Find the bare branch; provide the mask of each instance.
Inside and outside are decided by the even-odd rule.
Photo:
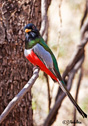
[[[86,0],[86,5],[84,14],[82,19],[81,22],[80,28],[83,26],[85,18],[86,18],[88,11],[88,0]]]
[[[87,18],[84,24],[81,28],[81,42],[84,38],[88,38],[88,20]]]
[[[82,76],[82,67],[80,70],[78,81],[76,93],[75,100],[77,103],[78,95],[79,91],[81,82]],[[76,109],[74,107],[74,119],[72,120],[76,121]],[[73,125],[75,126],[77,124],[74,123]]]
[[[41,16],[42,20],[41,25],[40,33],[43,37],[46,27],[47,17],[47,0],[41,0]]]
[[[47,29],[48,23],[47,11],[47,7],[48,1],[46,0],[41,0],[41,16],[42,20],[41,25],[40,33],[44,39],[46,42],[47,40],[48,28]]]
[[[46,73],[44,73],[45,79],[46,77],[47,84],[48,96],[48,109],[50,110],[51,101],[50,90],[49,79]]]
[[[31,90],[31,88],[38,77],[39,75],[38,76],[39,71],[39,68],[37,66],[35,70],[34,68],[33,75],[27,83],[23,88],[11,101],[5,109],[0,116],[0,123],[4,120],[9,113],[10,111],[11,113],[11,111],[16,104],[20,101],[27,92]]]

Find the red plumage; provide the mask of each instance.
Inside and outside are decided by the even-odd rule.
[[[47,74],[51,76],[50,77],[57,81],[58,81],[56,77],[54,75],[45,65],[37,56],[33,51],[32,49],[30,53],[27,57],[26,55],[26,57],[31,63],[35,65],[41,67],[39,68]]]

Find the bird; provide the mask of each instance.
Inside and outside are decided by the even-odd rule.
[[[57,61],[54,54],[47,44],[46,44],[44,40],[40,34],[39,30],[37,28],[33,23],[31,23],[27,24],[24,28],[25,36],[25,45],[24,54],[25,56],[29,61],[30,62],[35,66],[38,66],[40,69],[41,70],[51,77],[56,83],[57,81],[59,85],[63,92],[68,96],[70,100],[73,104],[74,106],[82,116],[83,118],[87,118],[87,114],[84,112],[83,111],[76,102],[69,91],[68,90],[61,76],[57,62]]]

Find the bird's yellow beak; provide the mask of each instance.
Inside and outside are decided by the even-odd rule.
[[[27,33],[31,31],[31,29],[25,29],[26,34]]]

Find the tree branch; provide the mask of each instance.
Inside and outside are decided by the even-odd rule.
[[[83,17],[81,21],[80,29],[82,26],[83,26],[85,18],[86,18],[88,11],[88,0],[86,0],[86,5]]]
[[[44,75],[46,79],[47,84],[48,96],[48,108],[50,111],[51,101],[50,90],[49,79],[47,74],[45,72]]]
[[[11,113],[11,111],[15,105],[19,102],[28,91],[30,91],[34,83],[38,77],[39,75],[38,76],[39,72],[39,68],[37,67],[36,67],[33,72],[33,75],[27,83],[23,88],[11,101],[5,109],[0,116],[0,123],[4,120],[9,113],[10,111]]]
[[[48,21],[47,14],[47,0],[41,0],[41,17],[42,19],[40,33],[43,37],[45,33],[46,32],[47,24],[47,19]],[[44,39],[45,39],[45,38],[44,37]]]
[[[82,76],[82,67],[81,67],[79,75],[77,87],[76,92],[75,99],[76,103],[78,99],[78,95],[81,82]],[[72,120],[76,121],[76,109],[74,107],[74,119]],[[75,124],[74,122],[73,126],[77,125]]]

